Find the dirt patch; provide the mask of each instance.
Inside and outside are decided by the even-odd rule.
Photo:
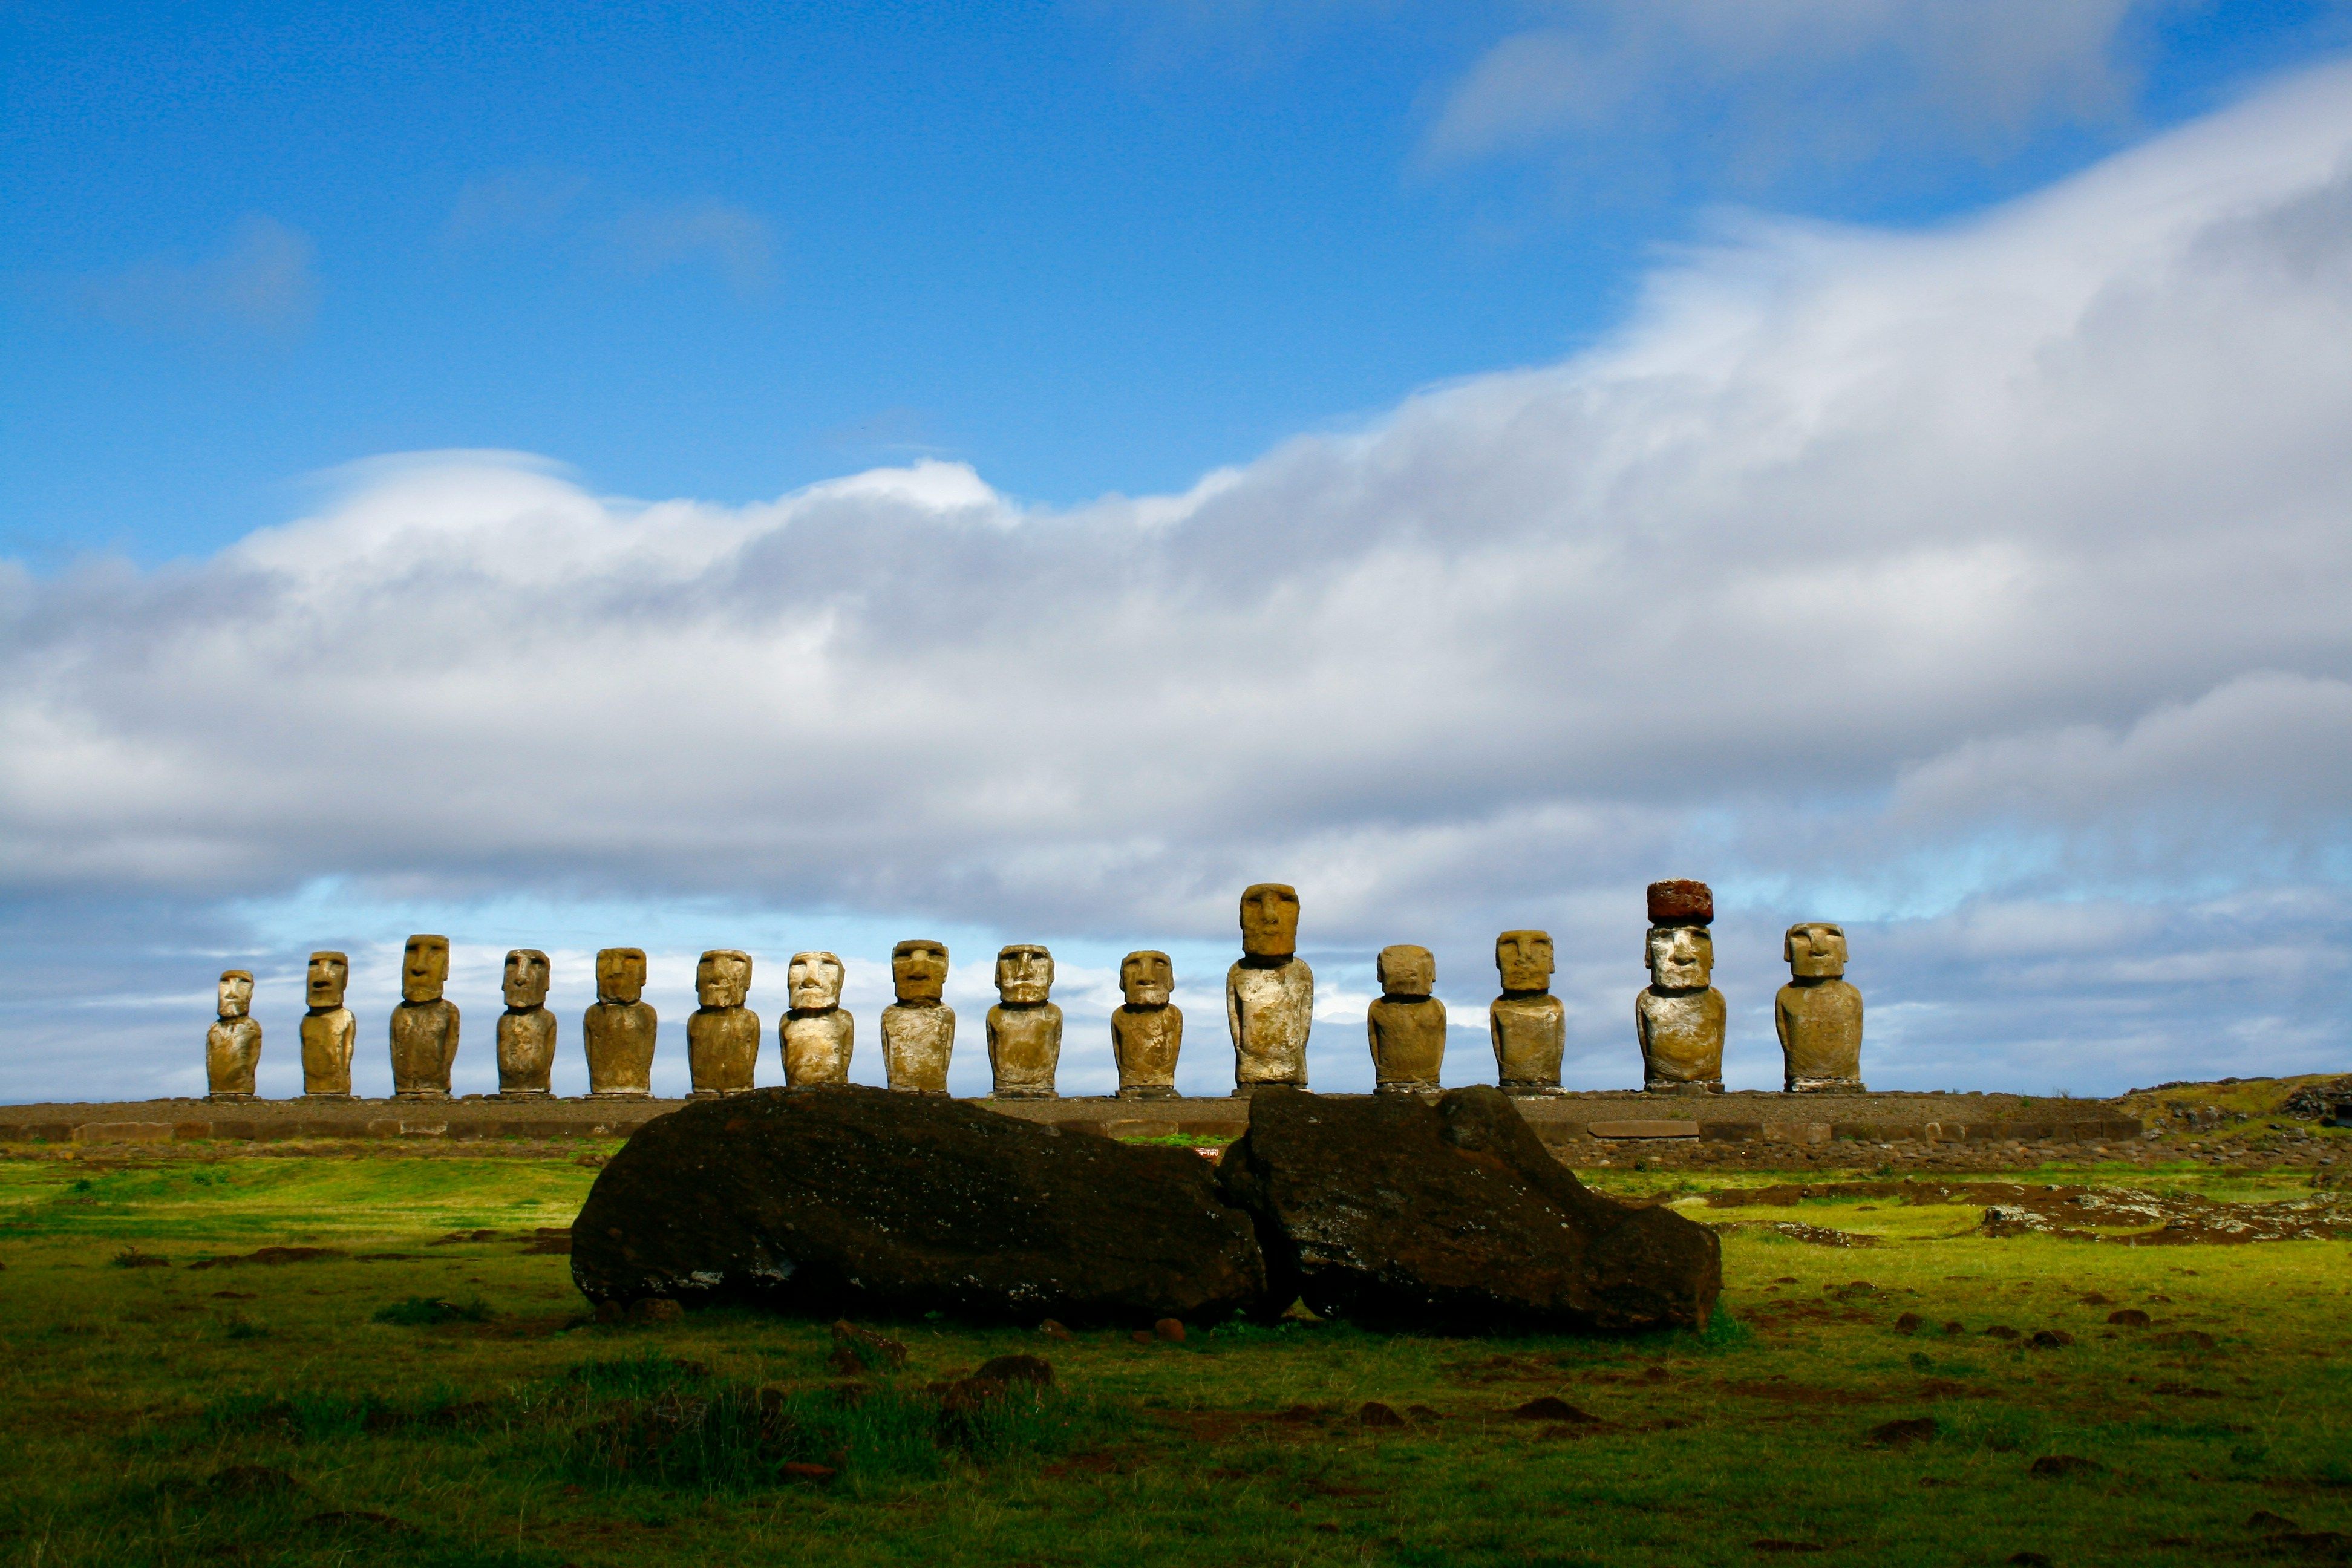
[[[1727,1393],[1786,1404],[1840,1406],[1858,1405],[1880,1403],[1883,1395],[1871,1392],[1802,1384],[1779,1380],[1730,1383],[1724,1385]]]
[[[2352,1231],[2352,1204],[2324,1189],[2309,1198],[2263,1204],[2232,1204],[2189,1194],[2162,1194],[2138,1190],[1990,1183],[1942,1183],[1905,1180],[1777,1185],[1719,1191],[1703,1194],[1708,1207],[1792,1206],[1805,1200],[1892,1199],[1908,1206],[1982,1205],[1979,1233],[1992,1237],[2041,1235],[2133,1246],[2225,1245],[2287,1239],[2331,1239]]]
[[[1721,1233],[1747,1230],[1758,1230],[1770,1232],[1805,1244],[1838,1247],[1870,1247],[1881,1245],[1882,1238],[1874,1235],[1850,1232],[1792,1222],[1729,1221],[1710,1223],[1710,1227]]]
[[[338,1248],[304,1247],[265,1247],[250,1254],[228,1256],[202,1259],[187,1266],[192,1270],[247,1265],[280,1266],[296,1263],[342,1259],[350,1255]]]

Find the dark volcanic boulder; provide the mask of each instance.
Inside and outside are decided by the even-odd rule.
[[[945,1099],[859,1088],[761,1090],[690,1105],[644,1125],[602,1171],[572,1231],[573,1280],[593,1301],[737,1302],[808,1317],[910,1317],[936,1310],[967,1320],[1033,1325],[1048,1316],[1068,1323],[1146,1323],[1166,1316],[1209,1322],[1259,1305],[1266,1279],[1250,1217],[1219,1202],[1206,1164],[1188,1150],[1135,1146],[1008,1117]]]
[[[1614,1331],[1705,1324],[1720,1288],[1720,1245],[1714,1232],[1665,1209],[1630,1206],[1590,1191],[1551,1156],[1499,1089],[1482,1087],[1451,1091],[1432,1103],[1409,1096],[1337,1100],[1286,1089],[1262,1090],[1251,1100],[1249,1131],[1225,1153],[1217,1183],[1226,1199],[1256,1217],[1274,1300],[1302,1296],[1313,1310],[1372,1327],[1457,1332]]]

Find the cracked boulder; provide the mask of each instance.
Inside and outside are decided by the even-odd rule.
[[[1266,1278],[1250,1217],[1220,1201],[1204,1162],[1188,1150],[1136,1146],[1016,1119],[939,1097],[845,1087],[756,1091],[688,1105],[644,1125],[602,1171],[572,1232],[573,1280],[597,1304],[667,1298],[690,1307],[726,1302],[817,1319],[908,1319],[936,1311],[966,1321],[1031,1326],[1048,1317],[1071,1324],[1131,1324],[1171,1317],[1201,1324],[1260,1307]]]
[[[1482,1086],[1449,1092],[1430,1102],[1413,1095],[1339,1100],[1286,1089],[1262,1090],[1251,1100],[1249,1131],[1223,1156],[1217,1184],[1226,1200],[1255,1216],[1274,1300],[1302,1298],[1312,1310],[1380,1330],[1461,1333],[1627,1331],[1705,1325],[1721,1288],[1720,1245],[1714,1232],[1664,1208],[1631,1205],[1591,1192],[1551,1155],[1500,1090]]]

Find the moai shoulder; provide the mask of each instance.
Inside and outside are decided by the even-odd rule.
[[[1447,1024],[1444,1004],[1434,996],[1434,955],[1425,947],[1402,944],[1383,948],[1376,965],[1382,994],[1368,1007],[1367,1028],[1378,1093],[1439,1093]]]
[[[996,962],[995,981],[1001,998],[986,1016],[986,1036],[996,1099],[1038,1100],[1057,1098],[1055,1083],[1063,1021],[1061,1009],[1049,1000],[1055,968],[1049,950],[1040,944],[1011,944],[1001,950]]]
[[[216,984],[216,1019],[208,1028],[206,1042],[207,1098],[215,1100],[247,1100],[256,1097],[255,1079],[262,1046],[260,1025],[249,1016],[255,983],[251,973],[244,970],[223,971]]]
[[[896,1091],[947,1095],[956,1023],[954,1011],[942,1001],[949,968],[949,952],[944,943],[924,938],[898,942],[892,952],[892,973],[896,1002],[883,1011],[880,1023],[887,1087]]]
[[[1727,1013],[1725,999],[1711,984],[1713,952],[1709,930],[1713,914],[1711,890],[1700,881],[1672,880],[1652,883],[1647,892],[1651,925],[1643,950],[1653,982],[1637,998],[1636,1023],[1644,1065],[1644,1089],[1654,1092],[1720,1092]]]
[[[1295,889],[1284,884],[1257,884],[1244,890],[1239,902],[1244,956],[1229,970],[1225,990],[1228,1024],[1236,1054],[1236,1095],[1245,1096],[1268,1084],[1307,1088],[1307,1047],[1312,1022],[1313,978],[1308,965],[1296,954],[1300,902]]]
[[[591,1099],[644,1099],[651,1097],[650,1073],[658,1039],[658,1018],[655,1009],[642,999],[647,973],[645,951],[633,948],[607,948],[597,952],[595,973],[598,998],[583,1015],[583,1047],[589,1073]]]
[[[1807,922],[1790,927],[1784,939],[1784,954],[1793,977],[1776,995],[1775,1024],[1784,1054],[1784,1089],[1793,1093],[1856,1093],[1865,1091],[1860,1072],[1864,1007],[1861,992],[1843,978],[1848,960],[1846,938],[1841,927],[1825,922]]]
[[[1171,962],[1167,952],[1147,950],[1127,953],[1119,971],[1124,1004],[1112,1012],[1110,1023],[1113,1051],[1119,1076],[1119,1099],[1177,1099],[1174,1079],[1181,1046],[1184,1016],[1171,1001],[1174,983]]]
[[[1565,1039],[1565,1007],[1549,990],[1555,966],[1553,941],[1546,931],[1522,930],[1503,931],[1496,942],[1496,960],[1502,993],[1490,1006],[1490,1037],[1496,1062],[1499,1085],[1506,1094],[1521,1097],[1559,1095]]]
[[[845,1084],[854,1046],[854,1017],[840,1005],[845,973],[841,960],[831,952],[805,952],[794,954],[788,971],[789,1008],[780,1023],[780,1039],[787,1087],[829,1087]]]
[[[412,1100],[445,1100],[450,1097],[451,1072],[459,1044],[459,1010],[443,995],[449,970],[450,950],[446,936],[422,934],[411,936],[404,945],[402,975],[403,1001],[393,1009],[389,1024],[391,1061],[395,1098]]]

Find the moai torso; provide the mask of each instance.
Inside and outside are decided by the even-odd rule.
[[[1719,1092],[1727,1008],[1721,994],[1711,986],[1712,945],[1707,928],[1712,919],[1711,891],[1702,883],[1685,881],[1653,883],[1648,892],[1652,923],[1644,951],[1654,983],[1637,997],[1636,1022],[1644,1067],[1644,1089],[1651,1091]]]
[[[955,1012],[941,1000],[950,961],[944,944],[927,940],[898,942],[892,955],[893,978],[898,1000],[882,1012],[880,1025],[887,1085],[891,1090],[945,1095],[956,1026]]]
[[[1368,1035],[1379,1093],[1437,1093],[1439,1089],[1447,1026],[1444,1004],[1433,996],[1433,956],[1424,947],[1400,945],[1383,949],[1377,963],[1382,994],[1368,1006]]]
[[[310,954],[306,979],[307,1011],[299,1027],[305,1098],[346,1100],[352,1098],[352,1070],[356,1041],[356,1018],[343,1004],[348,981],[348,959],[341,952],[321,951]]]
[[[500,1099],[533,1099],[551,1096],[551,1072],[557,1044],[558,1031],[556,1016],[544,1006],[551,969],[546,954],[537,950],[512,950],[507,957],[502,987],[507,1007],[496,1025],[496,1047]]]
[[[1552,942],[1547,931],[1516,931],[1501,933],[1496,942],[1496,962],[1503,989],[1489,1009],[1490,1038],[1496,1058],[1499,1085],[1506,1094],[1522,1097],[1562,1094],[1559,1079],[1565,1039],[1564,1005],[1548,988],[1554,966]]]
[[[409,938],[404,952],[402,982],[404,1001],[394,1008],[389,1021],[390,1052],[395,1098],[407,1099],[446,1099],[449,1097],[451,1071],[459,1043],[459,1010],[442,996],[449,964],[449,945],[446,936],[418,935]]]
[[[1054,973],[1053,960],[1045,948],[1033,944],[1014,944],[1001,950],[996,965],[996,982],[1002,999],[986,1015],[985,1030],[996,1098],[1031,1100],[1057,1098],[1055,1081],[1063,1025],[1062,1010],[1048,999]]]
[[[1126,1002],[1112,1013],[1110,1022],[1112,1046],[1119,1077],[1119,1099],[1175,1099],[1174,1076],[1181,1050],[1183,1025],[1182,1012],[1170,1002],[1173,984],[1172,964],[1164,952],[1146,951],[1128,954],[1121,963],[1121,982]]]
[[[1792,1093],[1864,1093],[1859,1067],[1864,1009],[1861,993],[1843,978],[1847,958],[1845,937],[1838,926],[1817,922],[1790,927],[1783,948],[1794,977],[1776,994],[1775,1026],[1784,1052],[1784,1089]]]
[[[642,1099],[651,1095],[650,1071],[657,1043],[658,1019],[655,1009],[641,999],[646,975],[646,959],[642,949],[601,949],[595,964],[599,1000],[584,1011],[583,1034],[592,1097]]]
[[[740,950],[716,950],[704,953],[698,966],[698,1009],[688,1020],[688,1049],[694,1098],[746,1092],[753,1088],[761,1032],[759,1017],[746,1005],[751,972],[751,957]]]
[[[226,971],[220,976],[216,990],[216,1020],[208,1027],[205,1056],[209,1099],[231,1100],[252,1099],[262,1041],[260,1026],[249,1013],[254,983],[251,973],[244,971]]]
[[[1284,885],[1261,884],[1244,891],[1240,917],[1245,955],[1228,971],[1225,991],[1229,1029],[1236,1055],[1236,1094],[1244,1095],[1271,1083],[1307,1088],[1307,1047],[1312,1023],[1313,979],[1310,967],[1295,954],[1298,901],[1294,890]]]

